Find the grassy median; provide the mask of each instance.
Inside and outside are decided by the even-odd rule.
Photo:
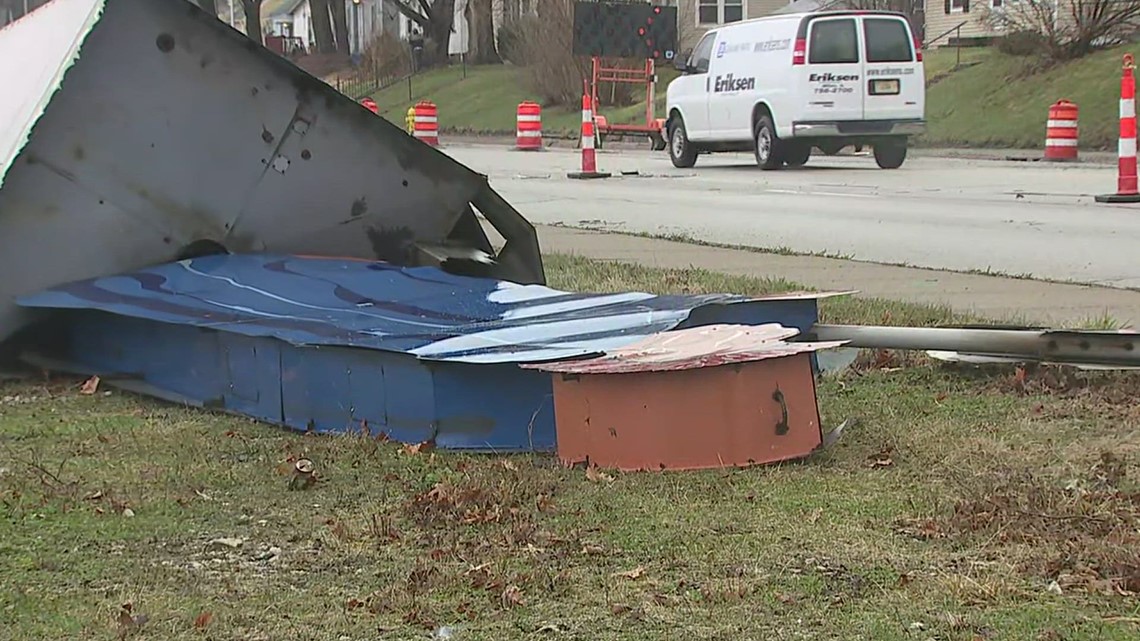
[[[973,370],[934,365],[923,357],[868,353],[851,372],[822,379],[819,399],[826,427],[857,418],[836,446],[800,463],[759,468],[692,473],[592,474],[562,468],[547,456],[476,456],[421,449],[359,436],[314,437],[101,389],[87,395],[69,378],[9,382],[0,387],[0,637],[34,639],[416,639],[446,628],[452,639],[949,639],[1088,640],[1135,639],[1140,632],[1140,501],[1136,467],[1139,378],[1129,374],[1085,374],[1053,368]],[[791,283],[549,256],[546,263],[553,286],[578,289],[757,293],[795,288]],[[936,323],[956,320],[944,309],[857,299],[827,300],[826,319],[843,322]],[[311,457],[321,480],[309,489],[289,491],[284,471],[297,456]]]

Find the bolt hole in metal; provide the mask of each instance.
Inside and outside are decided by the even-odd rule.
[[[165,53],[171,52],[175,46],[175,40],[170,34],[162,33],[156,37],[156,45],[159,50]]]

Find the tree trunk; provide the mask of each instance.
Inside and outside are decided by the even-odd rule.
[[[216,0],[197,0],[197,3],[200,7],[202,9],[213,16],[218,16],[218,11],[217,4]]]
[[[333,35],[329,7],[329,0],[310,0],[312,26],[314,35],[314,49],[316,53],[336,53],[336,46]]]
[[[502,60],[496,48],[493,20],[492,0],[469,0],[468,15],[470,46],[474,55],[468,58],[474,64],[500,64]]]
[[[436,64],[447,59],[448,46],[454,19],[454,0],[437,0],[432,4],[431,13],[425,29],[425,35],[429,41],[427,47],[429,54],[429,64]]]
[[[348,20],[345,2],[345,0],[327,0],[331,10],[332,24],[332,28],[336,44],[337,51],[346,55],[351,54],[351,44],[349,40]],[[354,9],[358,8],[354,4]]]
[[[261,0],[242,0],[246,24],[246,35],[259,44],[264,44],[261,27]]]

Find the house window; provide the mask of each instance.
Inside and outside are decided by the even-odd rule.
[[[967,12],[969,7],[969,0],[946,0],[949,7],[949,13],[960,13]]]
[[[701,25],[722,24],[741,21],[745,18],[745,9],[744,0],[697,0],[697,23]]]

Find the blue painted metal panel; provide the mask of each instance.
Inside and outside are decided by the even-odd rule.
[[[659,296],[644,293],[586,294],[564,292],[544,287],[453,275],[433,267],[401,268],[386,263],[270,255],[215,255],[156,266],[125,274],[69,283],[17,299],[24,307],[97,309],[125,316],[216,329],[248,336],[269,336],[297,345],[332,345],[405,352],[430,360],[492,363],[536,362],[599,354],[657,332],[669,330],[701,305],[745,301],[746,297],[723,294]]]
[[[150,393],[238,413],[298,430],[331,433],[360,430],[363,425],[403,443],[433,439],[440,448],[501,451],[548,451],[556,446],[551,381],[546,373],[518,368],[516,364],[606,352],[660,331],[718,323],[756,325],[775,322],[805,331],[817,321],[817,301],[813,296],[750,300],[735,296],[654,296],[647,294],[590,295],[456,276],[431,268],[403,269],[371,262],[267,256],[215,256],[156,267],[129,274],[69,284],[20,300],[27,306],[64,308],[72,339],[61,357],[76,371],[137,376]]]

